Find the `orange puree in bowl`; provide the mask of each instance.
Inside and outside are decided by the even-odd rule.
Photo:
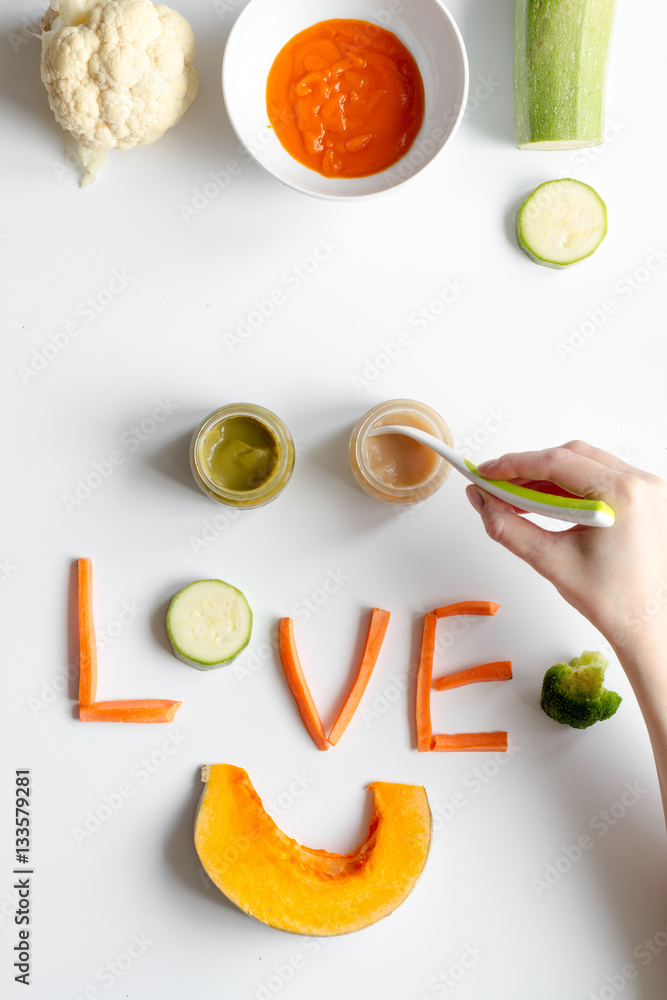
[[[362,20],[332,19],[315,24],[294,36],[279,52],[269,73],[267,84],[267,108],[270,121],[282,145],[296,160],[323,175],[333,177],[362,177],[380,172],[398,161],[409,149],[421,126],[424,112],[424,87],[417,64],[408,50],[394,34],[374,24]]]

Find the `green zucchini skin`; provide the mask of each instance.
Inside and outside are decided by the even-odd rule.
[[[516,146],[521,149],[566,149],[598,145],[603,142],[606,73],[615,11],[615,0],[515,0],[514,31],[514,85]]]

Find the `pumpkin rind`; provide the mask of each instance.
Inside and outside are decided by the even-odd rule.
[[[431,814],[423,786],[377,782],[368,786],[374,796],[374,808],[367,838],[354,853],[344,855],[305,847],[282,832],[265,810],[244,769],[232,765],[218,764],[204,767],[201,775],[206,784],[195,823],[195,846],[203,867],[216,886],[245,913],[273,927],[305,935],[326,936],[358,930],[389,914],[409,895],[426,863],[431,839]]]

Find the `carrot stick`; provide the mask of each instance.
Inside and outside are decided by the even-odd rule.
[[[494,615],[500,606],[492,602],[484,601],[464,601],[437,608],[433,612],[438,619],[449,616],[464,615]]]
[[[292,618],[281,618],[279,624],[279,655],[288,685],[296,703],[299,713],[306,728],[319,750],[327,750],[329,747],[320,717],[303,674],[294,639],[293,622]]]
[[[329,744],[334,745],[338,742],[347,727],[357,708],[373,671],[384,639],[390,616],[390,612],[377,608],[372,608],[366,639],[357,674],[339,714],[332,727],[328,737]]]
[[[92,704],[95,700],[97,683],[97,653],[93,619],[92,600],[92,563],[90,558],[80,558],[77,565],[78,573],[78,616],[80,657],[79,678],[79,704],[85,706]]]
[[[178,701],[174,701],[159,699],[147,700],[123,700],[99,702],[88,705],[81,705],[79,712],[80,721],[87,721],[145,723],[154,723],[171,722],[176,712],[182,703]]]
[[[511,679],[512,675],[511,661],[493,661],[451,674],[437,678],[433,685],[436,690],[441,691],[455,688],[469,684],[488,681],[499,681]]]
[[[421,752],[430,751],[432,740],[432,729],[430,707],[430,692],[432,677],[437,618],[434,613],[427,613],[424,617],[423,633],[418,666],[416,700],[417,749]]]
[[[430,748],[433,751],[506,751],[508,744],[507,732],[501,731],[493,732],[462,733],[454,734],[434,734]]]

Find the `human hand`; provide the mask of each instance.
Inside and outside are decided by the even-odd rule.
[[[480,474],[491,479],[549,481],[576,495],[605,501],[615,510],[616,522],[610,529],[575,526],[566,531],[547,531],[522,517],[515,509],[476,486],[467,487],[468,499],[480,514],[488,535],[525,561],[554,584],[563,597],[602,632],[620,656],[627,649],[663,652],[667,638],[667,484],[657,477],[632,466],[610,454],[581,441],[573,441],[561,447],[506,455],[479,465]]]

